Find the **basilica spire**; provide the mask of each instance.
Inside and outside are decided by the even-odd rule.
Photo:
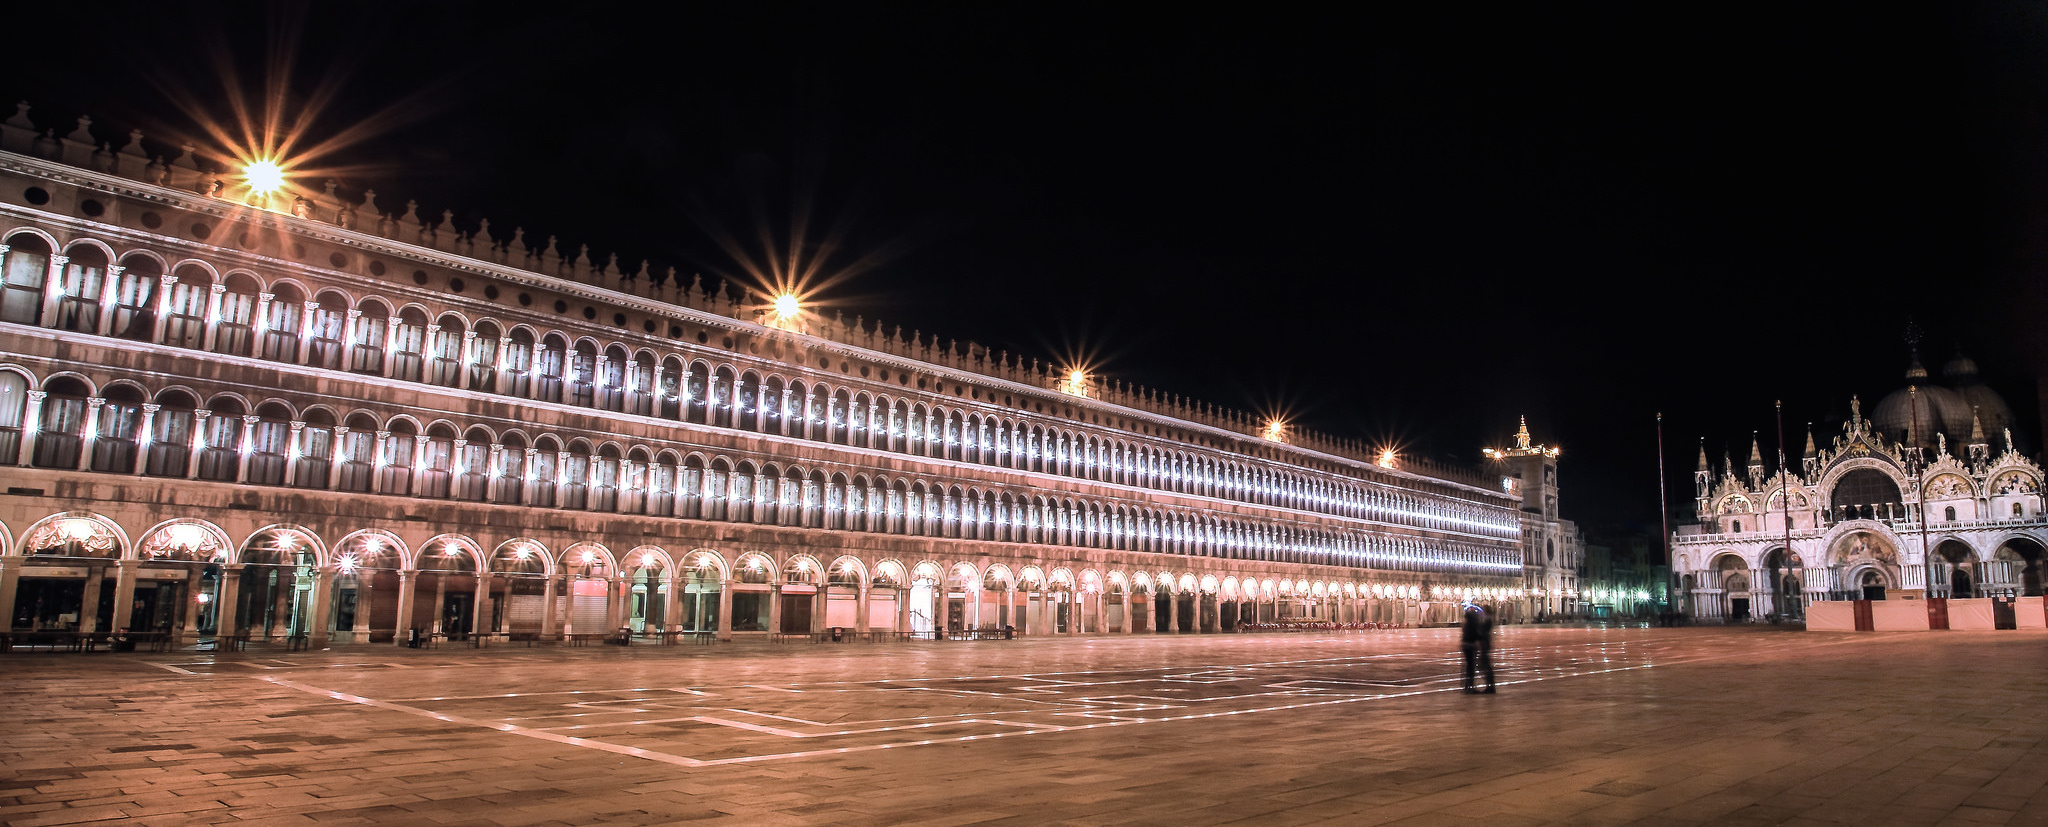
[[[1748,466],[1748,473],[1752,489],[1761,490],[1764,484],[1765,468],[1762,459],[1757,435],[1753,431],[1752,440],[1752,448]]]

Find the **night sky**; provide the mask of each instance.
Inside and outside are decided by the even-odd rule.
[[[1702,435],[1718,454],[1762,428],[1769,455],[1772,400],[1786,400],[1788,428],[1836,432],[1854,392],[1870,403],[1902,384],[1908,316],[1926,330],[1930,368],[1965,348],[2039,443],[2039,383],[2048,373],[2048,19],[2039,7],[1997,2],[1883,18],[1869,5],[1558,9],[1445,6],[1440,17],[1169,14],[1070,5],[1010,13],[960,4],[891,11],[833,6],[685,5],[653,18],[639,5],[151,4],[10,10],[0,93],[32,102],[37,123],[68,133],[81,112],[109,137],[137,128],[166,141],[276,99],[314,143],[347,138],[306,165],[338,171],[344,195],[373,187],[385,212],[417,198],[423,213],[575,246],[708,275],[746,273],[731,248],[759,259],[764,233],[782,245],[798,227],[825,271],[849,273],[812,297],[848,314],[1057,361],[1085,355],[1105,375],[1469,465],[1526,415],[1537,440],[1562,444],[1565,517],[1656,526],[1654,414],[1663,410],[1672,499],[1689,510],[1690,472]]]

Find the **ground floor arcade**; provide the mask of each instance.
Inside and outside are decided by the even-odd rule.
[[[725,640],[747,636],[830,634],[931,637],[1008,629],[1021,636],[1230,632],[1246,624],[1312,622],[1410,625],[1453,620],[1455,600],[1506,598],[1504,583],[1434,581],[1426,574],[1113,551],[1052,549],[1063,556],[1051,560],[1042,546],[929,539],[876,541],[870,536],[766,527],[741,531],[666,521],[669,537],[616,525],[508,531],[438,531],[418,520],[342,520],[295,515],[205,514],[162,518],[148,507],[55,510],[0,524],[0,609],[14,630],[98,633],[117,631],[294,639],[317,645],[403,643],[415,638],[460,640],[476,636],[543,639],[670,633]]]

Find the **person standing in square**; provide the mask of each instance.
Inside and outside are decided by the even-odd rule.
[[[1486,684],[1483,693],[1490,694],[1495,693],[1495,679],[1491,657],[1493,621],[1489,613],[1481,606],[1468,602],[1463,606],[1462,645],[1464,660],[1463,688],[1466,693],[1478,694],[1483,691],[1476,688],[1475,672],[1483,672]]]

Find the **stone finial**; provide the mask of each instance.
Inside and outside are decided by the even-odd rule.
[[[120,154],[134,158],[141,159],[146,158],[142,146],[144,135],[140,130],[131,130],[128,142],[118,150]]]
[[[15,115],[6,120],[7,125],[25,129],[34,129],[33,124],[27,115],[31,108],[30,104],[26,101],[17,101]]]
[[[514,231],[508,243],[508,250],[516,250],[530,258],[532,253],[525,245],[523,233],[523,227],[515,226]]]
[[[497,245],[496,240],[490,235],[489,230],[490,223],[487,218],[479,218],[478,229],[471,235],[472,243],[480,240],[484,243],[487,249],[494,249]]]
[[[619,266],[617,253],[614,252],[609,255],[606,266],[601,272],[606,272],[623,276],[623,272]]]
[[[76,128],[70,135],[66,136],[65,140],[87,146],[93,146],[97,143],[90,133],[89,128],[92,122],[90,117],[81,115],[76,122]]]

